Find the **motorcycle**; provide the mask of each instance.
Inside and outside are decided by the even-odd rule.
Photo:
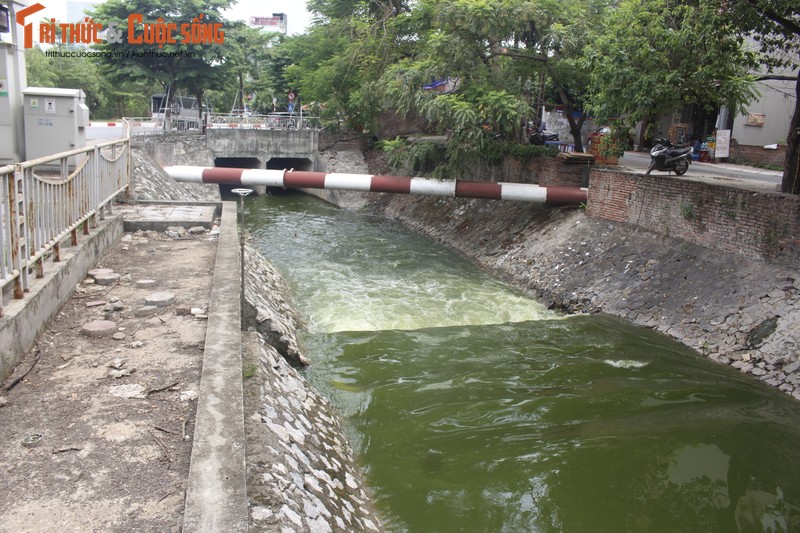
[[[533,127],[530,122],[526,128],[526,133],[530,144],[537,145],[543,145],[547,142],[555,142],[559,141],[559,134],[555,132],[548,132],[541,128]]]
[[[663,138],[653,139],[656,143],[650,151],[651,157],[651,161],[645,174],[649,175],[652,170],[675,172],[677,176],[681,176],[687,172],[692,159],[693,150],[691,146],[680,148],[674,146],[669,139]]]

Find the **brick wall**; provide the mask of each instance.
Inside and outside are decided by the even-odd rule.
[[[591,171],[587,210],[587,216],[628,223],[659,234],[683,239],[709,248],[784,265],[795,267],[800,256],[800,197],[774,193],[760,193],[694,181],[660,176],[646,176],[629,173],[598,169]]]
[[[734,141],[731,146],[729,161],[733,163],[748,165],[768,165],[778,167],[783,167],[785,163],[786,152],[787,148],[786,145],[779,145],[777,149],[767,149],[761,146],[740,145]]]

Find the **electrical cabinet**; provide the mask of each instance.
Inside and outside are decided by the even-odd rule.
[[[23,156],[22,144],[23,140],[21,130],[22,125],[21,98],[19,92],[20,76],[16,70],[15,51],[13,45],[0,41],[0,165],[19,162]]]
[[[86,146],[86,128],[89,123],[89,108],[84,104],[85,95],[81,89],[47,88],[30,87],[22,91],[24,104],[25,150],[25,160],[32,160]]]

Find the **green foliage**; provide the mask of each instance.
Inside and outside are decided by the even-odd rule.
[[[434,178],[443,179],[459,178],[467,166],[459,164],[453,154],[464,155],[458,147],[460,143],[452,139],[445,145],[424,141],[411,141],[396,136],[396,139],[380,141],[377,146],[387,153],[389,162],[393,167],[404,168],[414,172],[429,172]],[[495,166],[509,156],[524,162],[536,157],[553,157],[558,154],[558,149],[551,146],[539,146],[500,141],[484,135],[476,152],[468,159],[473,163],[481,163]]]
[[[622,0],[597,30],[592,45],[586,48],[583,66],[591,72],[590,91],[590,108],[599,117],[611,117],[625,113],[633,122],[660,113],[669,112],[685,103],[696,103],[710,106],[721,105],[739,109],[754,96],[749,73],[756,64],[756,56],[742,45],[742,39],[719,14],[716,5],[709,2],[677,3],[672,0]]]
[[[242,375],[244,379],[248,379],[252,378],[256,376],[258,372],[258,366],[256,362],[250,361],[245,361],[242,366]]]
[[[191,94],[200,97],[208,89],[221,88],[230,81],[231,69],[236,66],[236,61],[228,61],[227,54],[236,48],[234,43],[214,44],[188,44],[180,42],[173,44],[131,44],[125,38],[119,43],[104,42],[93,46],[101,51],[111,53],[100,58],[108,76],[115,82],[157,82],[165,89],[170,87],[173,94],[177,94],[176,87],[182,89],[184,94]],[[166,23],[182,24],[191,22],[202,14],[202,23],[225,22],[220,11],[232,5],[232,0],[182,0],[166,3],[155,0],[109,0],[96,6],[92,14],[95,20],[101,21],[106,25],[115,24],[116,30],[128,33],[128,16],[133,13],[141,14],[145,22],[155,22],[160,18]],[[122,53],[122,57],[110,55],[114,53]],[[172,52],[176,55],[163,55]],[[153,55],[141,55],[148,52]]]
[[[80,89],[86,94],[85,102],[94,118],[106,117],[105,111],[106,106],[113,101],[112,87],[101,74],[97,62],[90,58],[78,56],[54,57],[48,59],[38,47],[25,50],[26,74],[28,85],[38,87],[54,87]]]
[[[393,166],[399,168],[405,167],[414,172],[429,171],[435,168],[444,162],[444,147],[434,143],[426,141],[409,142],[408,140],[398,137],[393,140],[385,140],[379,142],[378,147],[387,153],[389,163]]]
[[[58,71],[51,62],[38,47],[25,50],[26,77],[28,86],[35,87],[58,87]]]

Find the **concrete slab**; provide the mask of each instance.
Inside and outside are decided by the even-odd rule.
[[[115,214],[119,212],[123,215],[125,231],[145,231],[149,230],[162,232],[171,226],[182,226],[186,228],[200,226],[210,229],[219,214],[220,204],[210,203],[164,203],[160,204],[141,204],[116,206],[114,210]]]

